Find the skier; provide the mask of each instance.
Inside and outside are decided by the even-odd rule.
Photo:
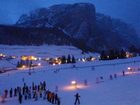
[[[43,85],[43,89],[46,90],[46,82],[44,80]]]
[[[111,74],[110,76],[110,80],[114,79],[113,78]]]
[[[54,104],[55,100],[55,95],[56,94],[52,93],[51,98],[51,103]]]
[[[8,92],[8,90],[5,90],[4,93],[4,97],[7,98]]]
[[[87,80],[85,78],[84,83],[84,85],[87,86],[88,84],[87,85]]]
[[[14,92],[14,96],[17,96],[17,89],[15,87]]]
[[[57,105],[60,105],[60,98],[58,98],[57,103]]]
[[[11,87],[10,92],[10,97],[12,97],[13,89]]]
[[[24,94],[24,99],[27,100],[27,93]]]
[[[80,103],[80,98],[79,100],[80,96],[78,93],[76,93],[75,98],[75,105],[77,105],[77,101],[78,103],[79,105]]]
[[[55,104],[56,104],[58,100],[58,96],[56,92],[55,97]]]
[[[101,82],[105,82],[102,80],[104,79],[102,75],[100,78]]]
[[[125,75],[125,71],[122,71],[123,75],[124,77]]]
[[[22,101],[22,96],[23,95],[19,94],[19,102],[21,105]]]
[[[39,93],[35,92],[35,101],[39,100],[38,99],[38,94]]]

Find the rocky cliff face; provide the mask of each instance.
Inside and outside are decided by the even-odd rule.
[[[72,37],[80,39],[88,40],[90,38],[88,37],[92,35],[95,33],[96,25],[96,20],[95,9],[94,5],[90,4],[80,3],[81,4],[67,5],[57,5],[53,6],[48,9],[44,8],[38,9],[34,11],[33,11],[28,15],[24,15],[18,20],[17,25],[21,26],[32,27],[59,27],[59,28],[64,30]]]
[[[139,40],[135,31],[131,26],[123,22],[118,19],[112,19],[111,17],[103,15],[103,14],[96,13],[94,4],[84,3],[78,3],[76,4],[68,4],[56,5],[52,6],[49,8],[42,8],[32,11],[28,14],[26,14],[22,15],[15,25],[16,27],[33,28],[37,29],[44,28],[48,28],[57,29],[63,33],[63,37],[65,37],[66,36],[70,38],[78,41],[85,44],[83,44],[79,45],[82,46],[86,46],[97,51],[114,49],[118,49],[127,48],[132,45],[139,46],[140,44]],[[41,36],[42,31],[41,29],[39,33],[35,31],[30,33],[33,33],[44,39],[45,37],[45,40],[43,40],[43,43],[48,43],[47,37],[49,37],[46,35],[51,33],[49,33],[50,32],[46,32],[48,34],[43,34]],[[56,38],[61,39],[62,37],[59,33]],[[51,32],[52,36],[54,39],[53,34],[55,33],[52,33]],[[61,36],[61,38],[58,37]],[[55,35],[57,34],[56,32]]]

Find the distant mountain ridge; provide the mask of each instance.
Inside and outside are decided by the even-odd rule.
[[[112,19],[111,17],[103,15],[104,14],[96,13],[95,5],[88,3],[78,3],[74,4],[64,4],[51,6],[50,8],[40,8],[30,12],[29,14],[25,14],[21,16],[15,25],[16,27],[25,28],[34,28],[34,31],[33,30],[28,31],[25,35],[31,36],[28,38],[30,39],[34,38],[34,33],[39,39],[41,38],[42,40],[37,40],[42,42],[40,43],[58,44],[53,41],[60,39],[59,44],[70,44],[75,45],[76,41],[78,41],[78,42],[77,46],[81,46],[79,47],[82,48],[82,46],[93,49],[93,50],[98,51],[104,50],[117,49],[119,50],[123,48],[126,49],[131,46],[134,45],[139,48],[140,43],[136,33],[134,29],[129,25],[123,22],[118,19]],[[36,30],[44,28],[51,29],[55,29],[59,30],[60,34],[59,32],[58,36],[56,30],[55,31],[53,30],[51,33],[49,31],[43,32],[43,30],[37,31],[39,32],[35,31]],[[11,34],[9,33],[4,31],[0,29],[0,36],[2,32],[8,34],[6,33]],[[31,42],[35,44],[38,42],[28,40]],[[19,35],[23,34],[19,32],[18,35]],[[66,42],[62,40],[67,39]],[[53,31],[54,31],[56,33],[54,34]],[[56,36],[58,37],[53,37]]]

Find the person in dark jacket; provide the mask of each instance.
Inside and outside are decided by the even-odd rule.
[[[124,77],[125,75],[125,71],[122,71],[123,75]]]
[[[77,105],[77,103],[80,104],[80,98],[79,100],[80,96],[78,93],[76,93],[75,98],[75,105]]]
[[[19,103],[22,104],[22,96],[23,95],[19,94]]]
[[[58,98],[57,103],[57,105],[60,105],[60,98]]]
[[[8,94],[8,90],[6,89],[4,92],[4,98],[7,98]]]
[[[12,87],[10,90],[10,97],[12,97],[13,91]]]
[[[110,76],[110,80],[114,79],[113,78],[111,74]]]

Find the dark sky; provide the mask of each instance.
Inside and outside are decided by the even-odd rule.
[[[24,13],[28,13],[30,11],[35,9],[36,8],[42,7],[46,7],[50,6],[54,4],[67,3],[84,2],[90,2],[96,5],[96,11],[102,13],[109,15],[115,18],[119,18],[126,22],[131,24],[136,27],[137,30],[139,30],[140,30],[140,5],[140,0],[0,0],[0,24],[11,24],[15,23],[20,16],[21,15]],[[139,35],[140,33],[140,31],[139,31]]]

